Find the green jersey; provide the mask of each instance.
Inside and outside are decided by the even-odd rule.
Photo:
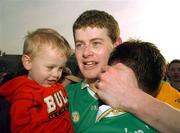
[[[83,82],[79,82],[79,83],[68,85],[66,88],[68,92],[69,100],[69,110],[71,114],[73,125],[73,126],[75,133],[126,133],[157,133],[157,131],[144,122],[139,119],[130,113],[126,112],[122,113],[120,113],[120,115],[110,117],[106,117],[100,120],[101,121],[96,121],[96,119],[98,111],[98,107],[101,103],[92,91],[90,90],[88,85]]]

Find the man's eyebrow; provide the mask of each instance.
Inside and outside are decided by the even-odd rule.
[[[83,43],[85,41],[80,40],[76,40],[75,43]]]
[[[97,41],[103,41],[103,39],[101,38],[94,38],[90,40],[90,42],[95,41],[99,40]],[[75,43],[84,43],[84,41],[82,40],[76,40]]]
[[[101,38],[94,38],[89,41],[97,41],[98,40],[103,41],[103,39]]]

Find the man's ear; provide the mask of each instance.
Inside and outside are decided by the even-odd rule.
[[[116,40],[115,44],[114,42],[114,47],[116,47],[122,43],[122,40],[119,36]]]
[[[31,59],[28,55],[24,54],[23,54],[21,59],[24,67],[26,70],[31,70],[32,66]]]

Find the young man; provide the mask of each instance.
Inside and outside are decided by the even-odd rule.
[[[99,103],[94,93],[90,89],[89,85],[97,80],[98,74],[100,73],[103,66],[107,65],[110,54],[115,46],[121,43],[119,27],[115,19],[110,15],[105,12],[101,11],[94,10],[90,10],[83,13],[76,21],[73,26],[73,31],[75,42],[75,53],[77,61],[79,67],[81,72],[85,79],[83,81],[73,85],[67,86],[69,96],[70,110],[73,123],[73,127],[76,132],[82,132],[94,124],[95,121]]]
[[[173,60],[175,61],[172,61],[169,65],[167,72],[169,76],[168,79],[173,79],[169,81],[171,82],[170,83],[166,82],[163,82],[163,83],[159,89],[159,92],[156,97],[158,99],[169,104],[174,107],[178,109],[180,109],[180,92],[178,90],[178,81],[180,84],[180,60],[178,64],[178,60]],[[177,88],[175,88],[173,87],[177,87]],[[179,66],[179,71],[178,69]]]
[[[96,119],[94,116],[96,116],[98,108],[98,101],[90,86],[92,82],[96,81],[98,77],[100,81],[97,85],[99,89],[97,91],[98,96],[106,103],[112,107],[117,108],[122,107],[126,110],[133,113],[144,120],[148,123],[154,125],[152,126],[163,132],[168,131],[176,131],[179,126],[175,129],[173,123],[178,121],[172,117],[172,119],[166,122],[165,122],[164,118],[165,113],[173,112],[173,115],[176,114],[180,115],[180,113],[165,104],[158,101],[154,98],[147,94],[142,92],[138,87],[136,78],[132,70],[122,64],[118,63],[115,68],[105,66],[107,65],[110,54],[114,47],[121,43],[121,40],[119,36],[119,27],[116,21],[113,17],[105,12],[101,11],[93,10],[89,10],[81,14],[75,22],[73,26],[73,31],[75,43],[75,52],[78,64],[81,72],[85,78],[85,80],[76,84],[66,87],[69,93],[70,111],[72,116],[73,124],[74,128],[76,132],[84,131],[91,126],[93,126]],[[159,110],[159,106],[163,106],[163,109]],[[148,106],[152,107],[148,111]],[[159,122],[163,117],[163,121]],[[118,67],[120,69],[115,69]]]
[[[175,59],[173,60],[172,60],[168,66],[168,71],[167,69],[168,73],[168,78],[170,83],[173,87],[179,91],[180,91],[180,60],[179,59]]]

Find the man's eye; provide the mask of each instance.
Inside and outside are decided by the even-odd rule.
[[[77,43],[76,45],[76,49],[82,49],[85,45],[81,43]]]
[[[102,42],[96,42],[98,41],[92,43],[93,45],[93,47],[97,47],[102,44],[100,43]]]
[[[79,43],[77,43],[76,46],[76,48],[79,48],[83,46],[83,44]]]

